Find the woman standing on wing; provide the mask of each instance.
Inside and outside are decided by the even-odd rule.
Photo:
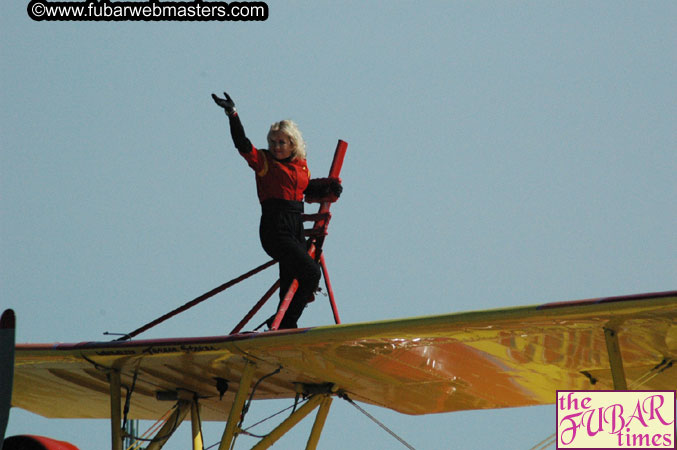
[[[231,135],[235,147],[255,172],[257,191],[262,210],[259,232],[261,243],[266,253],[279,262],[280,280],[280,305],[294,278],[298,280],[299,285],[279,328],[297,328],[297,322],[308,302],[312,301],[321,275],[319,264],[308,255],[302,218],[304,193],[317,197],[327,195],[329,190],[338,197],[342,189],[339,183],[334,182],[328,185],[311,181],[306,159],[305,144],[298,128],[293,121],[285,120],[272,124],[267,137],[269,149],[265,150],[254,147],[246,135],[233,101],[228,94],[224,92],[225,99],[211,94],[217,105],[223,108],[229,119]],[[271,327],[274,316],[266,322]]]

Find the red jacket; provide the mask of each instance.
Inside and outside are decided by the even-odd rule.
[[[305,159],[294,159],[282,161],[277,160],[266,150],[259,150],[252,145],[252,152],[239,152],[255,172],[258,197],[261,203],[268,199],[279,199],[303,202],[304,196],[304,191],[308,185],[310,177],[310,172]]]

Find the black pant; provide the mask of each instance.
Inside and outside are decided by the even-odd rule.
[[[278,261],[280,274],[280,305],[284,298],[293,280],[298,280],[299,285],[279,328],[297,328],[297,322],[307,304],[313,297],[314,292],[318,285],[321,274],[319,264],[308,255],[302,220],[303,204],[299,202],[292,202],[280,200],[267,200],[262,205],[263,211],[259,231],[261,242],[264,250],[274,259]]]

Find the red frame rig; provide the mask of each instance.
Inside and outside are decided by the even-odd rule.
[[[305,222],[314,222],[314,226],[310,230],[306,230],[306,235],[310,237],[310,242],[308,254],[320,263],[334,317],[335,323],[340,325],[340,321],[333,291],[328,274],[326,263],[322,250],[323,243],[328,233],[328,226],[331,219],[330,208],[332,201],[322,201],[317,213],[303,216]],[[279,307],[270,329],[277,330],[287,310],[298,287],[298,281],[294,279]],[[347,148],[347,143],[339,140],[330,169],[328,178],[339,179],[340,173]],[[230,334],[239,333],[248,321],[265,303],[279,287],[279,279],[266,293],[245,318],[232,330]]]
[[[308,254],[320,264],[334,318],[335,324],[340,324],[340,320],[322,248],[325,239],[328,234],[328,226],[331,219],[330,206],[336,198],[330,198],[321,200],[318,212],[314,214],[303,214],[303,222],[314,222],[313,228],[305,230],[306,236],[310,237]],[[210,298],[236,284],[275,264],[276,260],[271,260],[234,279],[227,282],[203,294],[178,308],[119,338],[116,340],[128,340]],[[238,334],[249,321],[253,317],[278,289],[280,284],[278,279],[229,334]],[[340,180],[339,176],[341,171],[348,144],[344,140],[339,140],[336,147],[328,178]],[[277,330],[298,287],[298,282],[294,279],[279,308],[270,330]]]

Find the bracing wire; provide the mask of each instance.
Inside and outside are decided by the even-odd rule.
[[[647,372],[632,383],[629,387],[629,389],[634,390],[638,388],[647,383],[660,374],[673,366],[674,360],[669,360],[665,357],[661,362]]]
[[[272,419],[277,416],[293,408],[296,405],[291,405],[281,410],[274,413],[267,417],[262,419],[255,423],[240,431],[239,433],[242,434],[253,437],[262,438],[266,436],[252,434],[249,430],[267,421]],[[210,450],[220,444],[216,443],[204,449],[205,450]],[[308,400],[306,398],[300,402],[302,404]]]
[[[361,412],[397,440],[406,447],[411,450],[416,450],[416,449],[395,433],[391,430],[385,425],[358,405],[344,393],[340,396],[347,401]]]
[[[139,448],[141,444],[136,443],[151,442],[166,441],[176,430],[180,426],[179,415],[177,414],[174,419],[174,423],[168,433],[163,436],[155,436],[152,438],[148,438],[144,437],[151,434],[151,430],[159,432],[161,427],[166,424],[169,420],[167,416],[171,414],[173,409],[178,408],[178,403],[167,412],[148,430],[141,436],[128,436],[135,440],[135,443],[126,450],[130,450],[132,447]]]
[[[172,412],[172,408],[171,408],[159,419],[145,432],[139,437],[132,437],[136,441],[130,446],[125,450],[137,450],[143,443],[148,440],[144,439],[159,430],[168,420],[169,416]]]
[[[295,404],[292,405],[287,407],[251,425],[242,431],[248,432],[247,431],[275,417],[295,407],[297,405]],[[306,399],[305,399],[301,401],[301,405],[302,404],[308,400]]]
[[[556,439],[555,440],[556,435],[552,434],[531,448],[530,450],[544,450],[550,445],[554,444]]]

